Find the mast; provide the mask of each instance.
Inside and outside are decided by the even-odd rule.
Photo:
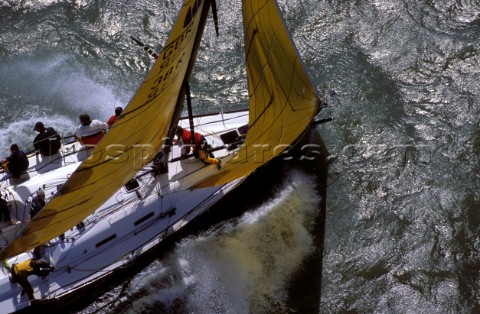
[[[205,0],[205,3],[202,9],[199,25],[199,29],[196,36],[192,53],[189,62],[184,80],[188,82],[190,81],[191,76],[194,66],[195,61],[197,57],[206,22],[211,5],[211,0]],[[186,94],[185,84],[184,83],[180,92],[177,101],[176,109],[171,122],[170,127],[169,138],[173,139],[175,132],[176,127],[180,119]]]
[[[185,80],[184,85],[186,92],[187,105],[188,115],[190,129],[191,135],[192,133],[191,139],[191,143],[189,144],[195,144],[194,137],[194,131],[193,114],[191,98],[189,82]]]
[[[167,137],[171,137],[180,116],[185,96],[184,81],[190,78],[198,51],[211,0],[185,0],[165,45],[153,66],[118,120],[92,151],[91,156],[80,165],[55,195],[23,230],[19,229],[15,238],[0,253],[0,260],[16,255],[43,244],[75,226],[104,204],[108,199],[131,179],[148,163],[153,160],[163,146],[168,146]],[[119,142],[123,148],[116,150],[111,150],[112,145],[118,147]],[[128,160],[133,162],[118,162]]]

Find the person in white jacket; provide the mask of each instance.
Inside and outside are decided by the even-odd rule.
[[[75,134],[78,139],[82,145],[96,145],[100,140],[109,126],[107,123],[97,120],[92,120],[88,114],[83,114],[79,117],[81,124],[77,128]]]

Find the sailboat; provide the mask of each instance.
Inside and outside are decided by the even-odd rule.
[[[58,302],[115,273],[155,247],[204,212],[242,182],[250,174],[290,148],[308,132],[323,105],[308,75],[290,36],[275,0],[242,0],[246,65],[249,96],[249,110],[193,116],[190,109],[189,83],[210,9],[215,14],[215,0],[185,0],[162,51],[157,54],[155,63],[118,120],[94,148],[84,147],[77,142],[64,143],[58,155],[43,158],[37,154],[29,156],[30,168],[17,182],[12,182],[7,175],[1,182],[0,193],[9,203],[15,224],[1,225],[0,259],[4,261],[0,277],[0,307],[3,312],[14,312],[31,306],[33,302],[22,291],[22,287],[12,279],[11,266],[38,257],[48,262],[52,267],[44,276],[30,275],[28,280],[34,291],[34,297],[41,302]],[[221,167],[205,164],[193,155],[182,157],[182,146],[173,144],[177,125],[204,135],[211,147],[211,151],[221,162]],[[40,189],[46,194],[46,204],[32,219],[29,215],[31,200]],[[182,118],[186,99],[190,115]]]

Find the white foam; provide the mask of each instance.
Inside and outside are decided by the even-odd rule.
[[[280,306],[286,306],[287,292],[285,288],[290,277],[302,264],[303,259],[316,248],[313,245],[312,222],[316,219],[319,205],[319,197],[315,189],[315,178],[302,173],[293,171],[288,174],[283,186],[278,189],[277,196],[262,206],[252,210],[235,220],[221,223],[219,228],[209,231],[202,235],[183,240],[169,256],[151,264],[130,282],[127,295],[114,297],[118,301],[132,300],[125,313],[138,313],[151,310],[152,306],[164,309],[168,312],[180,312],[203,313],[226,313],[273,312]]]
[[[9,148],[12,143],[16,143],[26,151],[33,149],[32,142],[37,133],[32,129],[36,121],[42,121],[45,125],[54,127],[60,134],[67,135],[73,134],[78,124],[78,116],[83,113],[87,113],[94,119],[106,121],[114,112],[115,106],[126,106],[125,95],[120,96],[116,95],[114,86],[105,84],[107,73],[100,74],[100,77],[92,78],[84,72],[82,65],[76,65],[72,57],[65,55],[52,55],[44,58],[13,60],[0,64],[0,77],[2,81],[2,87],[8,94],[8,98],[0,99],[1,124],[0,135],[0,151],[1,157],[9,153]]]
[[[314,188],[313,178],[296,172],[290,174],[285,185],[278,193],[278,197],[261,207],[246,214],[231,226],[185,242],[179,247],[177,255],[190,263],[185,270],[195,278],[195,282],[191,284],[187,300],[192,309],[203,309],[199,312],[229,312],[234,313],[261,312],[268,308],[274,303],[286,302],[285,284],[289,277],[301,264],[304,257],[314,250],[310,228],[318,208],[319,198]]]

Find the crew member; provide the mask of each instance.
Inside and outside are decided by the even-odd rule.
[[[13,179],[19,179],[22,173],[23,173],[27,170],[29,166],[29,162],[27,157],[25,153],[21,150],[19,148],[17,144],[12,144],[10,148],[11,154],[10,156],[0,161],[1,166],[11,175]]]
[[[107,124],[111,127],[118,119],[120,115],[123,111],[123,108],[121,107],[116,107],[115,110],[115,115],[113,115],[108,119]]]
[[[11,267],[12,281],[20,284],[24,291],[27,295],[30,300],[35,300],[33,289],[27,278],[29,275],[45,276],[55,268],[46,261],[42,259],[33,258],[16,264],[13,264]]]
[[[81,125],[77,127],[75,134],[78,139],[82,145],[96,145],[100,140],[103,136],[105,131],[109,127],[107,123],[96,120],[92,120],[88,114],[83,114],[79,117]]]
[[[1,221],[9,224],[13,224],[11,219],[10,210],[10,204],[4,198],[0,193],[0,219]]]
[[[177,137],[179,141],[181,140],[185,146],[182,149],[182,157],[186,157],[186,156],[190,151],[192,146],[194,155],[198,157],[201,161],[209,165],[216,165],[220,169],[221,160],[209,155],[208,151],[207,153],[208,144],[204,136],[198,133],[194,133],[192,138],[192,132],[182,128],[181,126],[177,126],[176,133]]]
[[[35,125],[34,130],[40,133],[35,137],[33,142],[34,148],[40,151],[43,156],[49,156],[57,153],[61,146],[61,140],[60,136],[53,127],[45,127],[42,122],[37,122]]]
[[[33,198],[31,205],[30,214],[30,219],[31,219],[42,209],[45,204],[45,192],[41,189],[40,188],[37,192],[37,196]]]

